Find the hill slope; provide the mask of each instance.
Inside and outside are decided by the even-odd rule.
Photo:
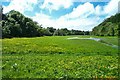
[[[104,36],[117,36],[118,34],[118,24],[120,24],[120,13],[117,13],[117,14],[106,19],[101,23],[97,26],[93,28],[92,33],[93,35]]]

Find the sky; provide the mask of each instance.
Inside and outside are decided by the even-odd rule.
[[[0,3],[3,7],[3,13],[6,13],[12,10],[15,10],[20,12],[25,15],[25,16],[30,18],[37,22],[40,26],[42,23],[42,27],[53,27],[58,29],[63,28],[68,28],[69,30],[73,29],[78,30],[90,31],[96,26],[102,22],[107,18],[118,13],[118,3],[120,0],[1,0]]]

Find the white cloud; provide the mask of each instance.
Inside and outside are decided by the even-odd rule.
[[[33,9],[33,4],[34,6],[37,2],[37,0],[11,0],[10,4],[7,6],[3,6],[4,10],[3,8],[3,13],[6,13],[12,10],[15,10],[20,12],[23,13],[26,11],[32,11]]]
[[[64,16],[60,18],[69,18],[67,19],[71,18],[69,19],[73,18],[71,19],[76,18],[81,17],[79,18],[84,17],[86,17],[94,12],[94,8],[93,4],[91,4],[88,2],[82,5],[80,5],[76,8],[74,8],[72,12],[68,14],[67,14]]]
[[[44,8],[49,9],[50,13],[51,13],[52,10],[58,10],[62,7],[65,8],[69,8],[72,4],[72,0],[44,0],[44,1],[43,5],[40,5],[41,10],[42,9],[46,9]]]
[[[103,6],[98,5],[95,9],[96,12],[94,13],[99,16],[102,15],[108,15],[104,18],[107,18],[111,16],[111,15],[115,15],[118,11],[118,3],[120,0],[110,0],[107,5]]]
[[[88,17],[89,15],[97,13],[100,13],[101,10],[100,7],[98,7],[94,8],[93,4],[92,4],[88,2],[82,5],[80,5],[76,8],[74,8],[72,12],[68,14],[64,15],[59,18],[55,20],[56,19],[52,19],[52,17],[41,13],[37,13],[34,17],[31,18],[44,26],[42,27],[47,27],[51,26],[57,28],[65,28],[72,29],[87,30],[92,30],[93,27],[99,24],[102,20],[99,16]]]
[[[80,18],[79,16],[79,18],[68,20],[70,19],[66,20],[68,19],[63,19],[63,21],[61,21],[62,19],[60,21],[60,17],[57,21],[57,22],[60,26],[61,23],[61,28],[63,28],[67,27],[69,29],[73,29],[86,30],[91,30],[94,26],[98,25],[98,22],[100,22],[100,18],[98,17],[94,17],[90,18],[92,17],[86,18]]]
[[[111,0],[107,5],[103,6],[97,5],[99,6],[94,7],[93,4],[92,4],[88,2],[85,3],[77,6],[77,7],[72,9],[74,10],[70,13],[68,13],[56,19],[53,19],[52,16],[49,16],[45,14],[41,13],[35,13],[35,16],[31,17],[33,20],[38,22],[38,23],[43,25],[43,27],[49,27],[51,26],[57,28],[66,28],[71,29],[88,30],[92,30],[92,28],[96,26],[101,22],[103,21],[103,18],[99,17],[102,15],[107,17],[113,15],[118,12],[118,1],[120,1],[120,0]],[[10,4],[10,5],[4,8],[4,13],[9,11],[13,9],[22,12],[20,13],[24,13],[27,10],[33,10],[33,5],[37,4],[37,0],[23,0],[19,1],[17,0],[13,0]],[[39,7],[42,9],[49,9],[49,11],[56,10],[56,11],[60,9],[62,7],[67,9],[68,8],[72,5],[73,5],[72,0],[45,0],[42,6]]]
[[[102,11],[102,6],[98,5],[97,7],[96,5],[95,12],[96,15],[100,15],[104,14],[103,9]]]
[[[98,17],[88,17],[90,18],[86,17],[94,13],[95,11],[95,10],[92,4],[90,3],[86,3],[82,5],[79,5],[77,8],[73,9],[73,11],[71,13],[64,15],[57,19],[56,20],[52,19],[53,18],[49,16],[41,13],[37,13],[34,17],[31,18],[44,26],[44,27],[48,27],[51,26],[57,28],[65,28],[72,29],[87,30],[91,30],[93,27],[94,26],[98,24],[98,21],[100,21],[100,18]]]
[[[43,25],[43,27],[54,26],[55,26],[55,22],[56,24],[55,20],[51,19],[51,16],[46,15],[42,13],[36,13],[34,17],[31,17],[33,20],[38,22],[38,23]]]
[[[113,15],[118,12],[118,3],[120,0],[112,0],[108,3],[109,4],[104,7],[104,12],[110,16]]]

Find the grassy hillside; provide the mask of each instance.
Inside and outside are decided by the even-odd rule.
[[[3,39],[3,43],[2,66],[2,77],[5,78],[52,78],[99,78],[117,78],[118,72],[118,49],[93,40],[81,39],[73,39],[71,40],[66,38],[70,38],[75,37],[77,36],[53,36],[51,37],[46,37],[26,38],[19,38],[7,39]],[[96,37],[98,38],[104,38],[105,41],[112,39],[112,43],[111,41],[110,43],[116,44],[117,38],[118,37]],[[95,37],[96,36],[78,36],[76,37],[83,38]]]
[[[120,24],[120,13],[117,13],[117,14],[106,19],[101,23],[97,26],[93,28],[92,33],[93,35],[104,36],[117,36],[118,34],[118,29],[119,31],[118,24]]]

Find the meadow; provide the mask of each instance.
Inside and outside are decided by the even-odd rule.
[[[70,40],[66,38],[76,37],[77,36],[44,36],[45,37],[25,38],[18,38],[6,39],[2,39],[2,77],[5,78],[117,78],[118,76],[118,49],[113,47],[109,45],[105,45],[104,43],[98,41],[83,39],[74,39]],[[82,38],[86,38],[93,37],[100,38],[106,42],[111,44],[118,45],[118,38],[116,37],[105,37],[87,36],[78,36],[77,37]]]

